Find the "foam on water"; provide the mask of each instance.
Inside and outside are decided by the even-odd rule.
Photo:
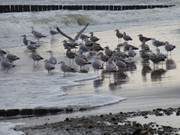
[[[90,106],[94,107],[113,103],[121,100],[123,99],[114,96],[89,95],[85,94],[79,95],[69,95],[65,92],[63,91],[62,87],[80,85],[81,81],[86,80],[93,79],[97,77],[98,76],[92,73],[88,73],[88,75],[78,73],[76,74],[70,75],[66,77],[62,77],[58,74],[49,76],[44,73],[43,74],[39,73],[38,73],[30,75],[26,74],[7,75],[1,76],[4,77],[0,79],[1,84],[0,87],[1,91],[0,100],[0,105],[1,109],[3,108],[7,109],[8,108],[32,108],[41,106],[46,107],[50,107],[54,106],[61,107],[65,107],[71,105],[79,106],[80,105],[86,106]]]
[[[24,135],[24,133],[20,131],[16,131],[13,129],[16,125],[20,125],[18,124],[16,124],[8,122],[0,122],[0,135]]]

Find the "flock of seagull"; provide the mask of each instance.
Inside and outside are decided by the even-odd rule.
[[[61,69],[64,73],[71,72],[83,72],[87,73],[86,65],[90,65],[95,71],[114,72],[124,72],[136,67],[134,58],[137,54],[137,50],[141,50],[139,52],[143,62],[148,63],[152,62],[155,69],[161,63],[167,60],[168,55],[177,47],[166,41],[160,41],[156,39],[152,38],[146,37],[141,34],[138,35],[139,39],[141,43],[141,49],[129,43],[133,40],[132,37],[125,32],[121,33],[117,28],[115,31],[115,35],[119,43],[113,51],[109,46],[103,47],[97,42],[101,39],[99,37],[95,36],[93,32],[91,32],[88,34],[84,34],[84,30],[85,31],[89,24],[87,24],[74,36],[76,37],[71,37],[64,33],[59,27],[55,27],[54,29],[50,28],[50,35],[53,36],[57,34],[61,34],[67,39],[63,41],[63,45],[66,53],[65,54],[68,59],[69,59],[69,63],[62,61],[58,61],[56,57],[53,55],[53,51],[47,51],[49,54],[49,58],[45,59],[39,54],[38,54],[37,50],[40,46],[40,40],[47,37],[47,36],[37,31],[32,27],[32,34],[36,40],[34,41],[29,40],[26,35],[22,35],[23,39],[23,43],[30,52],[32,60],[34,65],[38,65],[40,61],[44,60],[44,68],[50,73],[55,69],[57,64],[60,64]],[[15,61],[20,60],[19,57],[4,50],[0,48],[0,64],[2,69],[8,72],[12,68],[16,67]],[[152,45],[155,49],[154,53],[146,42],[152,41]],[[166,54],[161,52],[162,46],[167,52]]]

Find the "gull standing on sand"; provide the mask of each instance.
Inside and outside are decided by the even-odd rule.
[[[31,55],[32,60],[33,58],[34,64],[35,66],[36,63],[35,62],[37,62],[37,65],[39,61],[44,59],[42,58],[44,57],[42,57],[35,51],[33,51]]]
[[[123,34],[118,31],[120,30],[116,29],[115,32],[116,30],[116,36],[118,39],[118,43],[121,41],[119,40],[123,38]]]
[[[103,69],[103,64],[101,60],[99,60],[99,59],[96,55],[94,58],[93,56],[92,65],[92,66],[95,72],[97,69],[97,71],[101,69]]]
[[[141,49],[144,50],[149,51],[150,49],[150,48],[147,44],[143,43],[141,46]]]
[[[3,56],[1,59],[1,67],[2,69],[7,71],[7,72],[12,68],[16,66],[8,60],[10,59],[6,59],[8,58]]]
[[[2,58],[3,60],[4,55],[8,54],[6,53],[7,52],[1,49],[0,50],[0,63]]]
[[[127,66],[125,62],[124,63],[122,59],[119,59],[115,57],[114,60],[115,63],[118,68],[119,71],[124,71],[125,70]]]
[[[81,68],[81,67],[92,63],[90,62],[85,58],[82,57],[78,55],[76,55],[75,58],[75,62],[79,67],[80,65],[80,70]]]
[[[31,51],[35,51],[36,49],[40,47],[40,45],[33,41],[29,40],[28,40],[26,35],[22,35],[23,39],[23,43],[27,48],[27,49]]]
[[[82,41],[87,41],[90,37],[84,34],[81,34],[80,37],[80,39],[84,40]]]
[[[125,31],[123,34],[123,39],[126,41],[131,41],[133,39],[128,35],[127,35]]]
[[[165,42],[154,39],[152,39],[152,43],[154,47],[155,46],[157,48],[163,46],[165,46]]]
[[[128,51],[131,47],[132,50],[138,50],[138,48],[130,44],[127,43],[129,42],[124,42],[124,51]]]
[[[166,50],[168,54],[169,51],[171,55],[171,51],[173,51],[176,47],[176,46],[169,43],[170,42],[165,42],[165,50]]]
[[[45,68],[48,72],[49,74],[50,72],[51,71],[55,69],[55,65],[51,63],[50,62],[50,61],[46,59],[44,62],[45,62],[44,66]]]
[[[107,63],[106,66],[106,68],[105,68],[107,72],[116,72],[117,71],[117,67],[112,58],[110,58]]]
[[[136,56],[136,52],[130,47],[130,49],[128,51],[128,56],[131,57],[135,57]]]
[[[32,33],[35,39],[37,39],[37,40],[39,44],[39,40],[42,38],[48,37],[46,36],[41,33],[34,30],[34,27],[30,27],[32,28]]]
[[[14,63],[13,62],[20,59],[19,57],[13,54],[10,54],[9,51],[6,57],[9,61],[10,63]]]
[[[105,48],[105,55],[109,56],[110,58],[112,56],[113,52],[107,45]]]
[[[99,38],[93,35],[95,34],[92,32],[90,32],[90,39],[92,42],[96,42],[99,41]]]
[[[23,44],[26,46],[31,45],[34,44],[32,45],[38,44],[36,42],[29,40],[28,40],[26,35],[22,35],[23,39]]]
[[[146,37],[141,34],[137,35],[139,36],[139,40],[140,40],[142,44],[144,44],[152,39],[153,38],[150,38]]]
[[[26,47],[26,48],[32,52],[32,51],[36,51],[36,49],[40,47],[38,44],[31,44]]]
[[[7,51],[5,51],[1,49],[0,50],[0,56],[2,56],[8,53],[5,52]]]
[[[72,52],[71,49],[67,49],[66,53],[66,57],[69,58],[69,62],[71,65],[71,60],[74,60],[76,53]]]
[[[153,62],[154,66],[155,69],[155,65],[157,65],[161,62],[164,62],[166,60],[167,56],[161,53],[160,52],[159,50],[161,49],[157,49],[157,54],[153,53],[151,53],[150,58],[150,60]]]
[[[100,52],[96,55],[100,57],[101,61],[105,62],[106,64],[107,60],[108,62],[109,56],[106,55],[102,52]]]
[[[95,42],[91,48],[91,50],[96,51],[97,52],[105,50],[103,49],[105,48],[101,47],[101,45],[96,43]]]
[[[71,72],[73,73],[77,72],[75,68],[73,68],[70,66],[66,65],[64,61],[62,61],[58,63],[61,64],[61,69],[63,72],[65,77],[65,73],[67,72]]]
[[[47,51],[50,55],[49,60],[48,58],[48,62],[54,65],[58,64],[57,63],[57,59],[54,57],[53,52],[54,51],[49,50],[51,51]]]

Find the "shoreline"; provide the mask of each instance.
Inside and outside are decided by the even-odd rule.
[[[104,134],[108,135],[113,134],[121,134],[136,135],[135,133],[135,132],[142,131],[140,132],[144,131],[148,132],[144,135],[153,134],[168,134],[175,135],[179,130],[180,132],[180,126],[179,128],[175,128],[173,127],[160,125],[154,122],[143,124],[136,122],[130,120],[130,118],[139,117],[141,116],[146,119],[152,115],[163,118],[163,116],[170,116],[174,114],[175,112],[175,117],[180,117],[180,108],[168,108],[166,109],[159,108],[149,111],[127,112],[128,113],[122,112],[121,112],[114,114],[111,113],[85,117],[72,118],[68,118],[68,117],[63,121],[55,123],[51,123],[51,124],[47,123],[43,125],[31,127],[19,127],[15,130],[22,131],[26,134],[31,135],[44,135],[47,133],[62,135],[64,134],[69,135],[74,134],[74,135],[78,134],[79,135],[83,134],[92,135],[100,135]],[[140,133],[137,135],[141,135]]]

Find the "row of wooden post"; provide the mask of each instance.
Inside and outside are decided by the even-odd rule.
[[[42,11],[59,10],[110,10],[114,11],[121,10],[133,10],[144,9],[161,8],[166,8],[171,7],[176,5],[0,5],[0,13],[17,12],[35,12]]]

